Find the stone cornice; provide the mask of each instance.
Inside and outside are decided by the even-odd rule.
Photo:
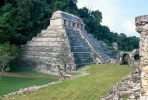
[[[140,33],[142,32],[146,32],[148,34],[148,15],[139,16],[135,18],[135,24],[136,24],[136,31]],[[147,31],[147,32],[146,32]]]
[[[54,12],[51,18],[50,19],[50,20],[61,19],[65,19],[75,22],[82,24],[84,24],[82,19],[75,15],[67,13],[68,12],[59,11],[55,11],[57,12]]]

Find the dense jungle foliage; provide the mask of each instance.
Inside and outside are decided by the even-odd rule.
[[[49,18],[51,17],[52,13],[58,10],[61,10],[67,12],[72,13],[82,18],[86,26],[85,26],[88,33],[94,34],[95,37],[99,40],[101,40],[105,42],[109,45],[113,42],[117,42],[119,46],[119,50],[126,51],[130,51],[134,49],[139,47],[139,38],[135,37],[136,36],[131,37],[127,37],[124,33],[115,33],[110,30],[109,27],[101,25],[102,17],[102,12],[98,10],[94,11],[92,11],[85,7],[78,9],[77,4],[75,4],[79,1],[75,0],[0,0],[0,42],[1,44],[7,42],[11,44],[19,45],[24,44],[34,36],[36,36],[42,29],[46,29],[49,24]]]

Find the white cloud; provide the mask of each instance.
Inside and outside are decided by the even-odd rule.
[[[117,13],[112,13],[114,12],[118,12],[119,11],[116,7],[116,6],[112,4],[112,1],[108,0],[99,0],[95,1],[89,0],[79,0],[78,3],[78,7],[81,8],[87,6],[85,7],[89,7],[89,9],[98,10],[102,12],[102,18],[103,16],[102,23],[100,24],[108,26],[110,28],[115,27],[115,21],[113,20],[115,15],[117,15]],[[115,1],[117,0],[112,0]],[[111,31],[113,31],[112,29]]]
[[[129,20],[125,21],[122,25],[122,26],[124,29],[125,30],[131,32],[135,32],[135,25]]]
[[[128,36],[138,36],[139,38],[140,34],[135,31],[135,27],[134,20],[136,16],[140,15],[139,13],[143,11],[144,10],[141,10],[139,6],[137,9],[137,4],[138,6],[141,1],[137,0],[138,1],[140,1],[137,3],[132,3],[135,1],[133,0],[129,0],[129,2],[125,2],[124,0],[78,0],[78,4],[77,4],[79,8],[86,7],[84,6],[91,8],[92,5],[92,10],[100,10],[102,13],[102,18],[103,16],[102,23],[100,24],[105,25],[109,27],[111,31],[116,32],[119,34],[122,33],[126,34]],[[129,20],[129,19],[133,19],[131,20]],[[137,10],[135,10],[136,8]],[[126,19],[127,19],[128,19],[127,21]],[[139,10],[140,9],[140,12]]]
[[[139,35],[134,33],[136,33],[135,28],[135,24],[133,24],[131,20],[127,20],[121,25],[124,31],[128,36],[137,35]]]
[[[101,24],[106,26],[113,27],[115,26],[115,22],[109,17],[104,17]]]

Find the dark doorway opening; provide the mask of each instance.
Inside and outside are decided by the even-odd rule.
[[[122,63],[123,65],[127,65],[129,62],[129,55],[128,54],[124,54],[122,59]]]
[[[137,62],[139,59],[139,54],[136,54],[134,57],[134,58]]]

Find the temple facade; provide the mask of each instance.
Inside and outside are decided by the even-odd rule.
[[[50,20],[50,26],[57,27],[59,27],[63,26],[64,28],[75,29],[79,29],[83,31],[84,30],[86,29],[84,28],[85,26],[82,19],[74,15],[61,11],[56,11],[58,12],[55,12],[52,16]]]

